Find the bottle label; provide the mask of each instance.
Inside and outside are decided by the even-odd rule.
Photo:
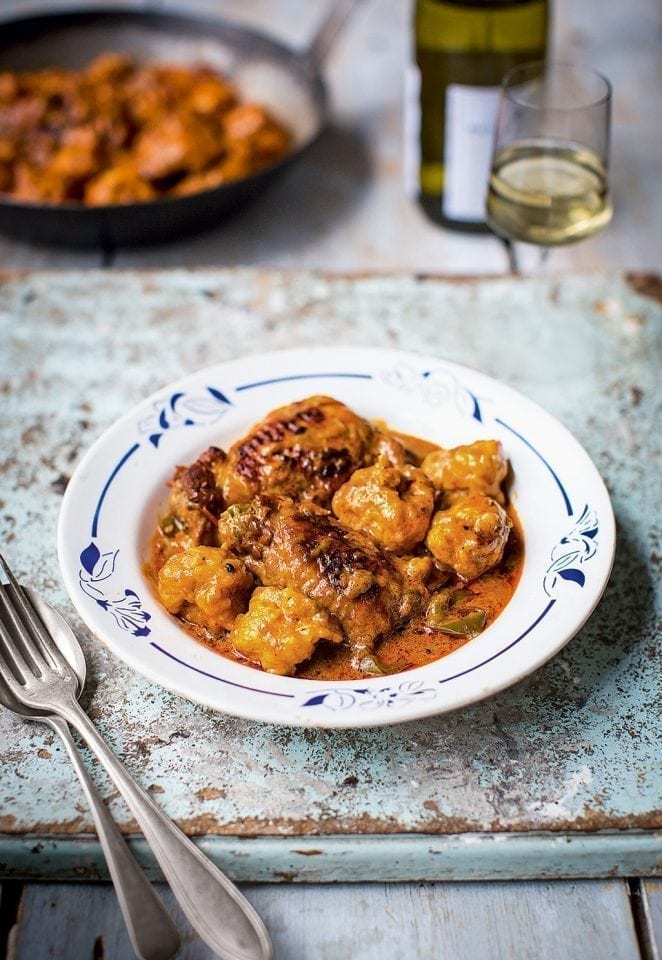
[[[403,176],[405,195],[414,199],[419,193],[420,164],[421,160],[420,139],[421,120],[420,115],[420,101],[421,79],[420,71],[417,65],[411,63],[405,71],[404,102],[404,124],[403,129],[404,149]]]
[[[500,87],[479,87],[449,83],[446,92],[446,106],[444,149],[444,189],[442,203],[442,212],[447,218],[458,221],[485,222],[485,204],[495,128],[499,102]]]

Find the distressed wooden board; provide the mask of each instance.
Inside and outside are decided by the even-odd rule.
[[[78,628],[91,668],[84,702],[108,741],[169,813],[191,834],[236,839],[238,856],[243,837],[282,837],[285,864],[292,837],[415,834],[426,850],[430,836],[547,831],[578,833],[660,827],[656,757],[659,691],[655,598],[657,434],[650,429],[659,406],[655,380],[661,325],[658,280],[600,276],[459,282],[398,276],[357,278],[241,269],[233,271],[33,274],[6,279],[0,290],[1,393],[3,402],[0,443],[0,541],[21,578],[43,591]],[[469,364],[522,390],[562,420],[587,448],[610,487],[619,526],[619,544],[613,578],[596,615],[562,653],[535,675],[483,704],[446,716],[386,729],[337,732],[275,728],[214,714],[148,684],[93,641],[76,618],[59,580],[54,533],[62,488],[78,456],[105,427],[149,392],[200,366],[256,350],[340,341],[408,348]],[[0,716],[3,771],[0,795],[3,859],[11,870],[13,836],[19,852],[26,833],[59,839],[88,834],[92,826],[60,745],[42,728],[27,726],[4,712]],[[613,861],[605,836],[600,870],[623,874],[654,870],[654,838],[647,832],[638,858]],[[558,875],[580,874],[587,861],[552,858],[550,847],[532,860],[543,874],[548,860]],[[114,797],[110,804],[125,833],[136,829],[125,809]],[[371,867],[358,851],[351,862],[354,880]],[[268,867],[252,857],[246,879]],[[461,855],[453,876],[470,875]],[[341,856],[331,878],[343,877]]]
[[[396,884],[377,889],[369,887],[304,885],[289,889],[285,898],[281,886],[243,886],[243,890],[264,919],[273,939],[276,956],[285,960],[350,957],[354,960],[415,960],[446,956],[455,960],[498,960],[577,960],[640,960],[626,889],[622,881],[559,881],[552,883],[518,883],[419,885]],[[53,957],[111,957],[115,960],[132,960],[133,955],[112,890],[106,886],[77,885],[67,888],[42,883],[28,887],[23,894],[20,920],[12,936],[12,960],[49,960]],[[214,955],[191,931],[167,889],[158,889],[185,934],[178,960],[211,960]]]
[[[552,879],[558,878],[650,875],[659,871],[660,833],[630,830],[607,833],[478,833],[443,836],[415,834],[245,837],[210,835],[195,839],[196,844],[236,882],[290,882],[323,883],[331,881],[371,882],[477,880]],[[0,835],[0,875],[34,881],[44,876],[59,880],[110,879],[98,840],[86,836]],[[128,841],[133,852],[151,880],[160,881],[164,878],[144,838],[132,837]]]

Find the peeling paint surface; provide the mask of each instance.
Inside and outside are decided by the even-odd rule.
[[[653,278],[587,276],[459,281],[409,276],[345,276],[239,269],[137,273],[36,273],[3,278],[0,295],[0,544],[20,579],[43,593],[75,627],[89,663],[83,703],[107,741],[171,817],[193,836],[243,838],[343,835],[427,835],[652,829],[660,826],[659,484],[659,390],[655,380],[662,340],[662,311]],[[553,661],[511,689],[463,711],[397,727],[352,731],[301,730],[257,724],[213,713],[149,684],[98,644],[79,621],[59,579],[55,533],[61,494],[80,456],[107,426],[150,392],[204,365],[263,350],[335,343],[388,346],[426,353],[471,366],[516,387],[563,422],[589,452],[610,489],[619,535],[614,573],[603,600],[585,627]],[[0,833],[19,839],[31,834],[62,839],[92,833],[92,823],[62,747],[51,732],[0,711]],[[125,833],[137,832],[130,815],[94,764],[93,773]]]

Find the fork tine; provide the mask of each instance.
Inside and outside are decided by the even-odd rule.
[[[0,619],[5,629],[3,639],[7,649],[21,656],[26,670],[42,674],[45,665],[43,657],[39,656],[32,643],[24,641],[24,626],[18,618],[11,599],[10,592],[11,587],[3,583],[0,587]]]
[[[22,655],[16,647],[12,635],[8,630],[2,617],[0,614],[0,675],[13,694],[20,699],[19,691],[22,689],[23,683],[32,672]],[[1,590],[0,595],[5,593]]]
[[[23,640],[23,647],[40,671],[44,672],[37,655],[41,655],[48,665],[61,671],[66,668],[67,664],[31,602],[29,597],[15,578],[4,557],[0,553],[0,563],[9,581],[9,588],[1,591],[3,604],[18,636]],[[26,629],[33,640],[31,645],[25,634]]]

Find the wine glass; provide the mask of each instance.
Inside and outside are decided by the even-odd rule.
[[[605,227],[613,213],[608,188],[608,158],[610,127],[611,85],[601,74],[569,63],[541,62],[520,65],[509,71],[503,78],[487,198],[487,221],[492,230],[507,241],[520,241],[546,248],[572,243],[593,235]]]

